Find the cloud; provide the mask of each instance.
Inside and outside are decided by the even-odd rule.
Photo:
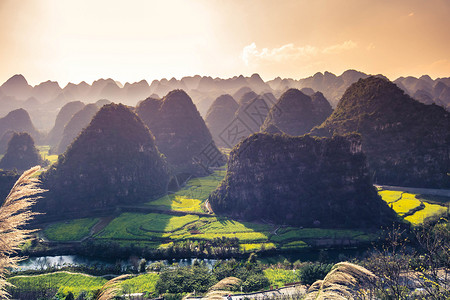
[[[374,49],[375,49],[375,47],[374,43],[370,43],[366,48],[369,52],[370,51]]]
[[[324,48],[322,51],[322,53],[327,54],[334,54],[341,53],[341,52],[353,49],[357,47],[357,44],[351,40],[349,40],[339,44],[334,45]]]
[[[318,51],[316,48],[308,45],[303,47],[295,47],[292,43],[284,45],[278,48],[269,49],[265,48],[258,50],[254,42],[249,45],[244,47],[242,53],[241,57],[247,66],[252,59],[261,60],[280,62],[286,60],[297,60],[303,58],[309,58],[316,55]]]
[[[414,12],[412,12],[408,14],[409,17],[413,17],[414,16]]]
[[[336,54],[356,48],[357,44],[351,40],[342,43],[321,48],[309,45],[298,47],[291,43],[282,46],[278,48],[271,48],[273,49],[265,48],[259,50],[254,42],[244,47],[241,54],[241,58],[247,66],[253,62],[265,61],[269,62],[296,61],[301,60],[308,60],[313,57],[320,55],[329,55]]]

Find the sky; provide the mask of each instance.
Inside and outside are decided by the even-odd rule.
[[[113,78],[123,83],[156,79],[200,75],[227,78],[242,74],[246,77],[258,72],[265,81],[276,77],[300,79],[327,70],[338,75],[349,68],[372,74],[383,74],[393,80],[400,76],[420,76],[426,73],[433,78],[450,76],[450,1],[444,0],[225,0],[129,0],[125,1],[105,0],[0,0],[0,84],[15,74],[23,74],[32,86],[46,80],[59,81],[62,87],[68,82],[92,81],[101,78]]]

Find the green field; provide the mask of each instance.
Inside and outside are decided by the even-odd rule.
[[[101,239],[143,240],[162,239],[170,237],[172,235],[179,235],[188,233],[186,226],[189,224],[199,220],[199,216],[195,215],[175,216],[163,214],[149,213],[151,214],[126,213],[122,213],[121,215],[113,220],[101,231],[95,237]]]
[[[38,150],[40,154],[44,160],[48,160],[50,163],[50,165],[58,161],[58,155],[49,155],[50,147],[51,146],[45,145],[43,146],[38,146],[36,147]]]
[[[76,219],[68,221],[60,222],[49,225],[43,232],[46,237],[50,240],[57,241],[72,241],[79,240],[89,235],[91,228],[100,220],[97,218],[84,218],[82,219]]]
[[[182,189],[173,194],[166,195],[156,200],[147,203],[148,206],[160,209],[190,212],[205,212],[201,205],[207,200],[210,193],[215,190],[226,174],[225,166],[217,170],[210,175],[205,177],[190,179]]]
[[[156,200],[148,203],[147,205],[155,207],[161,209],[178,211],[195,212],[203,212],[203,209],[201,207],[202,201],[198,199],[186,198],[185,196],[181,196],[174,194],[170,195],[167,195]]]
[[[389,206],[393,208],[396,213],[400,216],[404,216],[404,219],[414,225],[418,225],[424,222],[425,219],[430,217],[442,215],[448,210],[446,205],[450,200],[449,198],[414,194],[400,191],[383,190],[379,190],[379,194],[385,202],[387,202]]]
[[[157,273],[147,273],[130,278],[125,280],[121,283],[122,291],[127,294],[132,293],[140,293],[144,292],[153,293],[155,290],[155,286],[159,276]]]
[[[68,292],[72,292],[77,297],[81,291],[92,292],[101,288],[107,281],[105,278],[90,276],[85,274],[65,272],[61,271],[62,272],[30,276],[17,276],[9,278],[8,281],[17,287],[23,289],[35,290],[37,291],[52,288],[57,289],[59,293],[66,295]]]
[[[102,277],[91,276],[85,274],[60,271],[48,274],[25,276],[13,276],[7,280],[18,288],[26,290],[35,290],[37,291],[52,288],[58,290],[58,294],[65,296],[70,292],[74,293],[75,298],[82,292],[92,293],[100,289],[108,281]],[[134,276],[122,281],[120,285],[122,290],[121,292],[126,294],[131,293],[140,293],[144,292],[153,293],[155,290],[155,286],[159,276],[157,273],[147,273],[142,275]]]
[[[271,240],[275,242],[292,241],[298,241],[306,239],[328,238],[347,239],[356,239],[354,240],[362,239],[366,239],[367,235],[362,231],[355,230],[333,229],[307,228],[300,229],[293,227],[288,227],[279,229],[276,236],[272,236]]]
[[[290,270],[269,268],[264,270],[264,275],[269,279],[271,287],[272,286],[276,286],[281,287],[289,283],[292,283],[301,281],[301,272],[293,270]]]

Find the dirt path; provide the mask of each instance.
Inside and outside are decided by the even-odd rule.
[[[242,294],[232,294],[231,297],[234,300],[242,300],[246,298],[249,299],[262,299],[273,298],[282,296],[286,297],[296,295],[302,295],[306,294],[306,286],[302,285],[293,285],[291,286],[285,287],[277,289],[259,292],[254,293]],[[193,297],[189,297],[185,299],[206,299],[208,298]],[[228,298],[224,295],[223,299],[225,300]]]
[[[387,190],[399,191],[410,192],[408,193],[419,194],[433,195],[437,196],[450,197],[450,190],[446,189],[434,189],[422,188],[402,187],[397,186],[379,185],[375,185],[376,187],[380,187]]]
[[[99,222],[96,223],[91,229],[90,233],[88,237],[90,237],[96,234],[105,228],[115,217],[116,216],[110,216],[106,217],[102,217]]]

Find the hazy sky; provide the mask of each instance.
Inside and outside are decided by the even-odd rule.
[[[428,74],[434,77],[450,77],[450,0],[298,0],[294,1],[280,0],[163,0],[159,1],[143,0],[116,1],[112,0],[0,0],[0,84],[16,73],[22,73],[32,85],[49,79],[59,81],[63,87],[68,81],[79,82],[111,77],[122,82],[177,77],[196,74],[225,77],[258,73],[266,80],[279,76],[297,79],[328,70],[338,75],[350,68],[370,73],[381,73],[393,80],[399,76]]]

